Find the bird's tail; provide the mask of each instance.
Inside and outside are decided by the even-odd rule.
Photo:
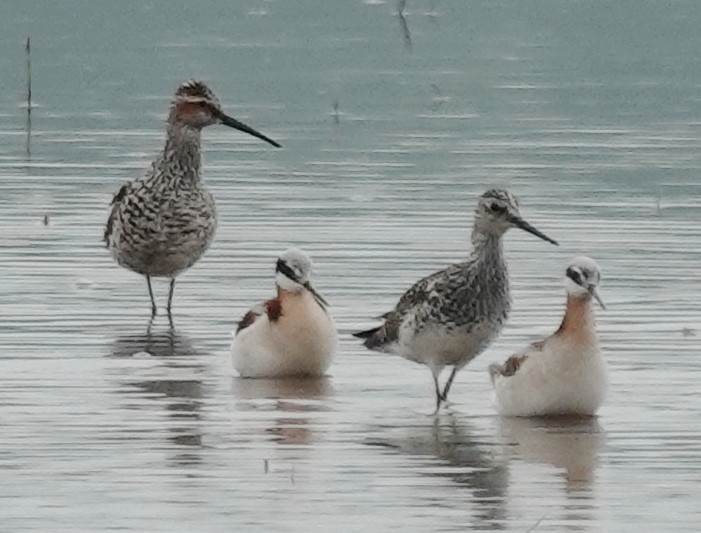
[[[488,370],[491,380],[493,386],[498,376],[504,376],[504,368],[501,364],[493,363],[488,366]]]
[[[366,330],[352,333],[353,336],[364,340],[364,344],[367,348],[372,349],[376,348],[382,345],[382,332],[383,326],[379,326]]]
[[[358,338],[365,339],[369,338],[376,334],[380,330],[382,326],[377,326],[379,327],[371,328],[372,329],[352,333],[353,336]]]

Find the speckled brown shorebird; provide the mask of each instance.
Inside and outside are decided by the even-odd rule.
[[[520,214],[516,197],[504,190],[491,189],[480,196],[475,213],[475,220],[471,238],[473,249],[467,261],[455,264],[421,279],[402,296],[395,308],[382,316],[384,323],[380,326],[353,334],[363,340],[366,347],[373,350],[394,353],[429,367],[433,376],[436,398],[436,413],[447,396],[457,372],[489,346],[498,336],[509,315],[511,303],[507,267],[503,252],[502,237],[509,228],[517,227],[554,244],[558,244],[526,222]],[[442,390],[437,379],[445,366],[454,367]]]
[[[196,263],[203,255],[213,240],[217,224],[217,216],[214,198],[203,183],[201,176],[201,130],[209,125],[222,124],[259,138],[277,147],[278,143],[224,113],[219,101],[212,91],[202,82],[189,80],[178,87],[171,103],[167,124],[167,135],[164,149],[141,177],[125,184],[113,198],[104,234],[105,244],[118,264],[146,277],[152,308],[152,317],[156,315],[157,309],[151,285],[151,277],[171,278],[167,310],[170,317],[176,277]]]

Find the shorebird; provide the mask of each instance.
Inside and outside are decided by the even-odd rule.
[[[383,325],[353,334],[363,340],[366,347],[373,350],[394,353],[413,361],[427,365],[432,372],[436,397],[436,413],[446,398],[457,372],[478,355],[498,336],[510,312],[510,296],[507,268],[503,254],[502,237],[507,230],[513,227],[520,228],[553,244],[557,243],[526,222],[520,215],[517,198],[505,190],[491,189],[480,196],[475,212],[475,220],[471,238],[473,249],[467,261],[452,265],[420,280],[403,295],[393,310],[381,316],[384,320]],[[445,366],[453,366],[452,371],[442,391],[439,385],[439,375]]]
[[[595,261],[587,257],[576,257],[567,268],[565,278],[567,297],[565,314],[558,331],[546,338],[533,343],[523,350],[511,356],[503,365],[493,364],[488,367],[494,389],[494,398],[497,410],[503,416],[594,415],[604,399],[607,387],[606,366],[599,347],[592,299],[596,299],[603,309],[606,309],[598,293],[600,281],[600,271]]]
[[[277,261],[275,270],[276,296],[252,308],[238,324],[231,347],[232,358],[234,366],[241,376],[249,378],[305,376],[315,377],[323,375],[330,365],[337,343],[337,330],[327,310],[327,303],[313,287],[310,280],[312,264],[306,253],[296,248],[291,248],[284,252]]]
[[[189,80],[178,87],[170,106],[165,147],[142,176],[125,184],[113,198],[104,234],[104,242],[118,264],[146,277],[152,308],[152,317],[156,315],[157,309],[151,285],[151,277],[171,278],[167,310],[170,317],[175,278],[199,260],[213,240],[217,223],[216,211],[214,198],[204,185],[201,176],[200,136],[202,128],[215,124],[222,124],[259,138],[277,147],[278,143],[224,113],[216,96],[205,84],[199,81]]]

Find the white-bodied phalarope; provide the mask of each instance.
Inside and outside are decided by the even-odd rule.
[[[558,330],[547,338],[533,343],[523,350],[510,357],[503,365],[491,364],[489,370],[494,389],[494,398],[497,410],[503,416],[590,415],[594,415],[604,399],[607,387],[606,365],[599,347],[592,299],[596,299],[605,310],[604,305],[599,296],[600,271],[596,263],[588,257],[577,257],[571,262],[566,271],[565,281],[567,296],[565,315]]]
[[[310,284],[312,264],[308,256],[301,250],[293,248],[284,252],[277,261],[275,278],[277,293],[275,297],[251,309],[238,324],[231,347],[233,365],[242,377],[263,378],[302,376],[322,376],[330,366],[337,343],[337,333],[335,325],[327,310],[327,303]]]

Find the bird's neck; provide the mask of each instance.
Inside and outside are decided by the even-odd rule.
[[[483,232],[473,231],[471,239],[473,247],[472,254],[473,257],[484,263],[494,263],[499,266],[504,263],[502,242],[501,235],[488,234]]]
[[[568,294],[565,314],[556,335],[581,339],[589,339],[596,338],[596,327],[595,316],[590,295],[576,295]]]
[[[302,295],[302,291],[298,290],[294,290],[288,289],[282,287],[278,284],[276,284],[277,298],[283,300],[281,299],[297,298]]]
[[[195,181],[199,179],[201,166],[200,143],[201,136],[199,129],[193,128],[177,121],[173,121],[169,120],[168,124],[166,144],[162,154],[162,164],[167,167],[169,175],[190,179]]]
[[[503,254],[503,249],[501,236],[482,234],[472,234],[473,252],[465,267],[470,269],[475,268],[469,275],[477,278],[482,288],[481,301],[501,302],[505,313],[509,313],[510,303],[510,291],[507,267]]]

